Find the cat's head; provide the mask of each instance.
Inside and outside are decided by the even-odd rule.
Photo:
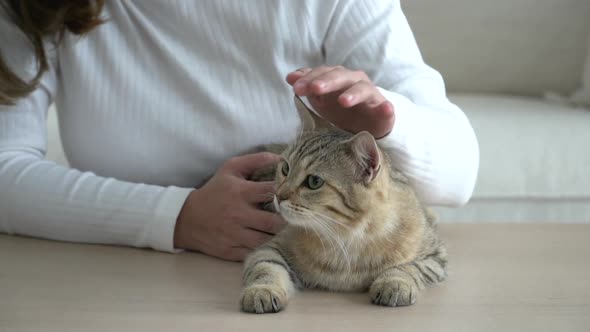
[[[369,199],[382,190],[378,182],[384,159],[372,135],[367,132],[362,132],[354,135],[334,127],[307,108],[297,96],[295,100],[302,124],[299,139],[282,153],[282,160],[278,165],[276,173],[277,188],[274,203],[275,207],[289,224],[320,231],[340,226],[344,229],[353,229],[370,207]]]

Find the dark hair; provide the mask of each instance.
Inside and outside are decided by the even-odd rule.
[[[28,82],[18,76],[8,66],[0,53],[0,104],[7,105],[13,105],[18,99],[26,96],[35,90],[41,77],[48,70],[48,63],[42,39],[47,36],[54,36],[59,43],[65,33],[69,32],[77,35],[83,35],[104,22],[100,15],[104,4],[104,0],[75,0],[71,1],[23,0],[0,0],[0,6],[13,21],[16,26],[24,33],[34,47],[35,55],[39,70],[33,79]]]

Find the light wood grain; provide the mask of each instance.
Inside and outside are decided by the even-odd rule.
[[[63,243],[0,235],[0,331],[228,331],[361,331],[590,331],[590,225],[446,225],[440,227],[450,251],[450,276],[447,282],[438,287],[425,291],[414,306],[405,308],[386,308],[370,305],[367,294],[340,294],[317,291],[305,291],[294,298],[284,313],[265,315],[243,314],[238,309],[241,265],[217,260],[199,254],[185,253],[175,255],[137,249]]]

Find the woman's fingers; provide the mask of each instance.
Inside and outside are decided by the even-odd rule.
[[[298,80],[302,77],[304,76],[312,70],[311,68],[300,68],[295,71],[288,74],[286,78],[286,81],[291,85],[292,85]]]
[[[345,108],[349,108],[362,104],[368,109],[373,108],[377,106],[382,103],[385,99],[376,89],[372,83],[367,81],[360,81],[350,86],[338,97],[338,101],[341,106]]]
[[[362,82],[368,82],[368,78],[364,72],[356,71],[351,71],[345,68],[340,67],[319,75],[309,82],[309,89],[313,95],[323,95],[342,90],[347,89],[357,83]]]
[[[241,185],[244,198],[247,202],[252,204],[267,203],[273,200],[275,191],[275,185],[274,181],[262,182],[257,182],[245,180],[241,184]]]
[[[245,179],[250,177],[257,170],[276,165],[281,160],[279,155],[268,152],[261,152],[257,153],[234,157],[225,162],[222,167],[224,171],[228,171],[234,175]]]
[[[323,66],[315,68],[303,68],[291,73],[287,77],[287,82],[292,85],[296,96],[306,96],[315,110],[324,118],[339,128],[355,133],[364,130],[369,131],[374,137],[381,138],[392,130],[394,119],[394,112],[393,105],[384,97],[365,72],[352,70],[339,66],[333,67]]]
[[[279,233],[286,225],[286,221],[278,214],[258,209],[254,209],[250,211],[249,210],[247,215],[245,215],[243,221],[240,225],[243,227],[273,235]]]
[[[319,67],[313,69],[302,76],[293,84],[293,88],[296,95],[301,96],[307,96],[312,94],[309,84],[317,77],[321,76],[321,75],[335,69],[332,67],[323,66]]]
[[[273,237],[272,235],[268,234],[258,231],[246,228],[243,228],[238,235],[242,246],[246,248],[254,250],[263,244],[271,240]]]

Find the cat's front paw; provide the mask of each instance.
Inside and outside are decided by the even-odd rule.
[[[416,301],[419,290],[413,283],[406,282],[402,279],[394,278],[396,279],[381,280],[377,281],[371,285],[369,292],[372,303],[379,305],[394,307],[399,306],[406,306],[414,304]]]
[[[241,309],[246,312],[253,313],[276,313],[282,310],[286,306],[288,299],[287,292],[281,288],[273,285],[259,284],[261,285],[251,285],[245,288],[242,294],[241,301]]]

